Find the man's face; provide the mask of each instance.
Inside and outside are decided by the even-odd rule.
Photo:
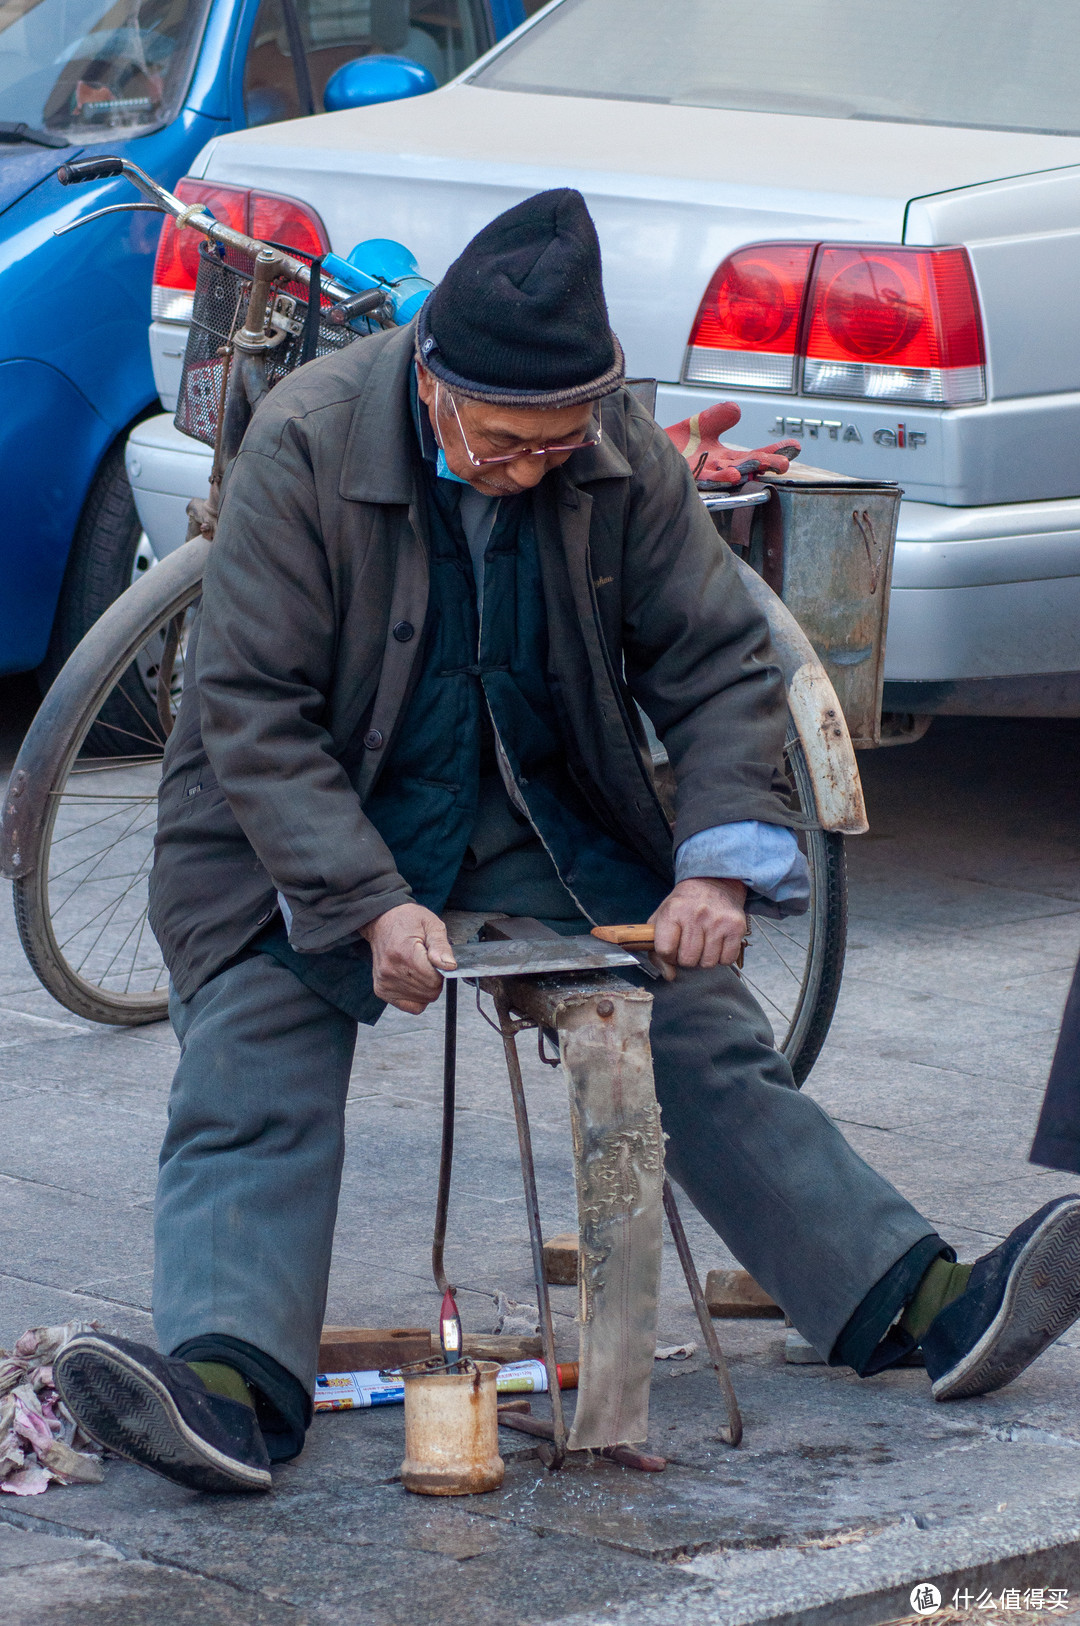
[[[569,450],[538,456],[525,454],[526,450],[554,444],[569,445],[587,438],[593,433],[594,408],[590,403],[559,409],[514,409],[462,399],[453,403],[448,392],[425,367],[417,363],[418,390],[450,470],[487,496],[513,496],[536,486],[549,470],[563,464],[573,452]],[[507,457],[510,461],[477,468],[469,458],[469,450],[476,458]]]

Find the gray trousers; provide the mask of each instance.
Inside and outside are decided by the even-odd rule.
[[[273,1357],[312,1392],[325,1301],[344,1149],[344,1111],[357,1025],[262,953],[220,973],[185,1003],[173,998],[170,1013],[181,1047],[161,1156],[155,1219],[154,1319],[160,1347],[167,1353],[197,1335],[223,1334],[244,1340]],[[796,1088],[759,1007],[732,970],[681,971],[675,981],[649,984],[655,999],[651,1035],[669,1170],[736,1257],[784,1309],[813,1346],[827,1353],[868,1292],[902,1256],[935,1229],[852,1149],[825,1112]]]

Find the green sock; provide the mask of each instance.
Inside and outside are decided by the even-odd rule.
[[[969,1264],[952,1263],[940,1257],[932,1262],[922,1278],[900,1321],[900,1326],[918,1342],[927,1331],[937,1315],[965,1291],[973,1266]]]
[[[208,1391],[238,1401],[254,1409],[254,1400],[248,1384],[239,1372],[224,1363],[195,1361],[186,1363],[203,1382]]]

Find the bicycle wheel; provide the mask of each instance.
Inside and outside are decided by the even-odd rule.
[[[773,1024],[775,1042],[792,1067],[797,1086],[805,1082],[825,1042],[839,993],[846,950],[847,916],[846,862],[843,836],[817,827],[797,832],[810,871],[810,905],[805,915],[774,921],[754,916],[741,974]],[[809,822],[816,819],[812,782],[802,745],[792,728],[784,751],[794,786],[793,810]]]
[[[177,550],[124,593],[103,615],[77,647],[53,683],[27,735],[13,771],[4,816],[4,870],[13,877],[16,921],[23,947],[38,978],[60,1003],[76,1014],[106,1024],[135,1025],[162,1020],[167,1013],[167,974],[147,920],[147,880],[152,860],[162,754],[182,691],[188,626],[200,591],[208,544],[201,538]]]

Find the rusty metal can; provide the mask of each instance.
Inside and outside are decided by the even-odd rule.
[[[411,1492],[429,1495],[470,1495],[494,1490],[503,1482],[504,1464],[499,1454],[496,1377],[500,1366],[494,1361],[468,1361],[468,1369],[458,1372],[430,1372],[405,1375],[405,1456],[400,1469],[402,1484]]]

